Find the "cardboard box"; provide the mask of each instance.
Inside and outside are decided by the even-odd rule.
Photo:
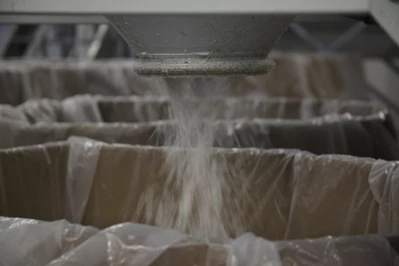
[[[245,234],[236,239],[202,239],[194,238],[176,231],[129,223],[121,224],[100,231],[94,228],[71,224],[65,221],[48,222],[20,219],[0,218],[0,243],[2,247],[0,251],[0,256],[5,265],[27,265],[72,266],[123,265],[158,266],[173,265],[190,266],[194,265],[215,266],[254,265],[269,265],[273,266],[288,265],[306,266],[310,265],[341,266],[361,265],[368,266],[394,266],[398,259],[398,246],[394,244],[397,237],[386,237],[376,235],[333,238],[329,237],[290,241],[279,241],[273,242]],[[21,244],[20,238],[25,239]]]
[[[108,123],[115,122],[145,122],[170,119],[170,100],[164,97],[106,97],[85,95],[71,97],[60,101],[47,99],[37,100],[30,100],[16,107],[12,107],[8,105],[0,105],[0,118],[29,124],[62,122],[63,123],[104,122]],[[227,97],[229,98],[204,99],[186,98],[183,103],[215,119],[252,119],[256,118],[273,119],[307,120],[328,115],[349,115],[355,117],[366,117],[383,113],[387,115],[387,109],[375,102],[352,100],[326,100],[304,99],[276,98],[252,99]]]
[[[225,208],[238,215],[244,221],[245,231],[252,232],[258,236],[273,240],[311,238],[329,235],[336,236],[380,233],[385,234],[397,233],[399,228],[397,163],[345,156],[331,155],[317,156],[302,152],[274,150],[240,149],[215,149],[211,160],[227,160],[229,184],[222,192]],[[170,169],[165,163],[165,153],[167,147],[103,145],[87,140],[73,139],[68,143],[49,144],[0,151],[0,190],[2,195],[0,205],[0,215],[5,216],[30,218],[44,220],[56,220],[66,218],[70,221],[94,226],[101,229],[122,222],[133,222],[157,225],[153,217],[147,217],[146,208],[137,208],[143,193],[151,189],[155,196],[151,207],[157,209],[165,199],[161,197],[163,190],[168,188],[165,183]],[[169,188],[172,196],[168,200],[176,200],[180,194],[178,189]],[[228,228],[229,236],[236,237],[232,229]],[[223,221],[227,222],[231,217],[223,216]],[[240,206],[229,203],[240,202]],[[177,152],[186,152],[181,150],[173,150]]]
[[[165,93],[159,89],[173,81],[161,79],[150,79],[138,76],[133,70],[130,60],[118,60],[83,62],[63,61],[55,62],[43,61],[11,60],[0,63],[0,102],[15,105],[20,104],[30,99],[44,98],[61,99],[79,94],[122,95],[159,95]],[[222,96],[236,96],[261,95],[273,97],[326,98],[355,99],[368,99],[367,95],[360,57],[340,54],[323,55],[317,54],[274,54],[273,58],[277,64],[277,68],[272,72],[264,76],[226,78],[220,85],[217,79],[216,86],[212,85],[213,79],[196,79],[191,84],[200,88],[200,94],[208,95],[217,93]]]
[[[272,148],[298,149],[318,154],[343,154],[389,160],[399,160],[399,148],[395,134],[390,130],[389,123],[379,116],[370,117],[354,119],[346,117],[331,119],[318,119],[307,121],[282,120],[218,121],[213,122],[216,136],[212,146],[228,148],[245,148],[250,147],[267,149]],[[0,121],[0,129],[2,136],[0,140],[0,148],[8,148],[39,144],[49,142],[65,140],[72,136],[80,136],[110,143],[119,143],[135,145],[141,145],[164,146],[166,136],[177,125],[171,121],[161,121],[133,124],[89,124],[52,124],[22,125],[14,123]]]
[[[388,113],[376,103],[359,101],[315,100],[303,100],[282,98],[259,100],[235,98],[209,100],[185,99],[187,105],[199,105],[200,110],[212,110],[215,119],[227,119],[222,121],[214,121],[216,136],[214,147],[246,147],[299,149],[318,154],[345,154],[389,160],[399,159],[399,153],[395,131]],[[71,136],[81,136],[112,143],[121,143],[139,145],[164,145],[165,133],[176,125],[170,121],[155,121],[169,119],[168,110],[169,100],[162,98],[132,98],[77,96],[62,101],[48,100],[30,101],[18,107],[4,105],[0,106],[0,129],[2,133],[0,148],[7,148],[65,140]],[[118,124],[121,123],[140,122],[136,124]],[[240,119],[236,121],[225,121],[231,119]],[[95,122],[106,122],[99,124],[91,124]]]

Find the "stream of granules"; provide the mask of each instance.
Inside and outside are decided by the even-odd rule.
[[[223,196],[228,186],[228,172],[226,160],[220,156],[216,159],[212,154],[212,149],[216,136],[215,127],[211,124],[214,120],[212,108],[209,104],[192,106],[185,99],[191,97],[198,97],[198,82],[195,87],[190,81],[172,81],[165,87],[171,102],[170,109],[170,117],[176,121],[176,126],[165,131],[165,146],[173,146],[165,150],[165,158],[168,175],[167,185],[163,190],[158,208],[152,209],[151,205],[156,195],[150,190],[143,194],[140,205],[145,205],[147,222],[153,222],[157,226],[176,229],[195,236],[218,237],[227,237],[232,231],[238,234],[243,231],[240,225],[240,219],[234,220],[235,214],[226,214],[226,208]],[[200,86],[223,86],[223,80],[219,80],[217,85],[213,81],[200,83]],[[183,89],[173,90],[177,86],[184,86]],[[227,219],[229,224],[225,223]]]

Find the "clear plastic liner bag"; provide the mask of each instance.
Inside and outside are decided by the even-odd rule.
[[[281,150],[235,149],[214,149],[210,155],[213,161],[225,160],[228,171],[224,177],[229,179],[228,185],[221,190],[223,208],[234,214],[238,227],[226,227],[226,235],[236,237],[245,232],[252,232],[256,235],[272,240],[312,238],[328,235],[336,236],[380,233],[387,234],[397,233],[398,221],[395,198],[399,172],[390,166],[396,163],[348,156],[328,155],[317,156],[305,152]],[[175,205],[181,196],[178,189],[167,190],[174,187],[167,179],[171,169],[165,158],[168,152],[184,152],[183,150],[164,147],[117,145],[102,144],[88,139],[70,138],[69,143],[55,143],[0,151],[0,216],[21,217],[52,221],[62,219],[93,226],[101,229],[123,222],[132,222],[172,228],[191,234],[196,233],[171,221],[164,224],[157,216],[163,201]],[[229,224],[232,218],[225,212],[221,217],[221,224]],[[142,201],[153,194],[151,201]],[[232,202],[240,202],[239,207]]]
[[[379,232],[383,234],[390,232],[399,232],[399,225],[397,216],[399,215],[399,179],[398,172],[399,174],[398,162],[392,162],[388,164],[383,161],[377,161],[373,166],[370,173],[369,182],[371,186],[373,194],[380,207],[379,208],[378,218],[379,220]],[[393,177],[389,179],[383,178],[384,175],[390,175]]]
[[[282,97],[319,98],[360,99],[370,99],[366,90],[366,82],[363,72],[362,59],[356,56],[347,54],[319,54],[293,53],[293,54],[277,52],[271,55],[277,66],[275,71],[265,75],[249,77],[244,78],[246,87],[254,87],[259,89],[252,92],[259,92],[255,97],[259,97],[261,92],[269,97]]]
[[[100,154],[102,143],[99,142],[87,141],[87,139],[74,138],[70,143],[67,163],[66,184],[67,198],[69,202],[70,213],[67,216],[70,221],[77,223],[82,221],[88,198],[92,186],[93,178],[89,178],[95,175],[95,167],[86,167],[89,165],[95,166],[97,164]]]
[[[397,248],[390,245],[389,241],[385,237],[377,235],[370,235],[368,236],[340,237],[336,238],[331,237],[327,237],[316,239],[309,239],[294,241],[285,241],[277,242],[277,247],[280,251],[280,255],[282,259],[282,265],[296,265],[300,266],[313,265],[363,265],[371,266],[388,265],[393,266],[399,264],[399,258]]]
[[[53,99],[61,99],[79,94],[122,95],[165,95],[165,86],[172,86],[176,89],[184,90],[188,88],[175,82],[189,83],[193,90],[197,92],[199,97],[223,97],[230,96],[267,97],[281,97],[359,99],[369,99],[365,90],[365,81],[362,69],[361,58],[352,55],[334,54],[308,54],[288,53],[280,54],[276,53],[272,56],[278,66],[273,72],[259,76],[218,78],[199,78],[181,81],[140,77],[135,73],[129,60],[117,60],[76,62],[68,61],[51,62],[47,61],[8,60],[0,63],[0,102],[15,105],[20,104],[30,99],[48,98]]]
[[[275,244],[273,243],[257,237],[251,234],[244,234],[236,239],[231,245],[229,249],[227,260],[227,265],[232,266],[239,266],[243,265],[249,266],[264,265],[268,265],[275,266],[282,265],[279,253],[277,248]]]
[[[78,265],[84,261],[86,265],[128,265],[136,266],[143,265],[152,265],[168,248],[174,244],[185,244],[184,242],[191,238],[177,231],[153,227],[144,225],[128,224],[119,224],[103,230],[87,241],[76,250],[65,254],[59,259],[54,261],[49,265]]]
[[[382,114],[367,117],[331,116],[309,120],[264,120],[260,119],[228,121],[213,121],[204,123],[212,123],[215,134],[213,147],[236,148],[246,148],[250,147],[267,149],[272,148],[298,149],[318,154],[343,154],[389,160],[399,159],[399,148],[396,135],[390,126],[389,118]],[[164,146],[170,144],[166,140],[170,133],[177,128],[176,121],[157,121],[146,123],[129,124],[111,123],[95,124],[91,123],[77,124],[39,124],[30,126],[12,122],[0,121],[0,130],[2,134],[0,141],[0,148],[9,148],[29,145],[42,144],[48,142],[67,140],[71,136],[80,136],[110,143],[120,143],[134,145]]]
[[[36,220],[0,217],[0,264],[10,266],[39,265],[45,265],[54,259],[65,253],[73,250],[95,234],[98,230],[88,226],[83,226],[75,224],[71,224],[65,220],[50,222],[43,222]]]
[[[303,266],[308,265],[347,266],[355,265],[374,266],[395,266],[399,262],[398,252],[385,237],[376,235],[333,238],[333,237],[287,241],[278,241],[272,242],[248,233],[234,239],[216,239],[194,238],[174,230],[130,223],[118,224],[100,231],[94,228],[71,224],[65,221],[45,222],[12,218],[0,218],[0,226],[1,262],[5,265],[27,265],[70,266],[85,265],[89,266],[106,265],[145,266],[177,265],[186,266],[198,265],[205,266],[249,266],[268,265],[272,266],[293,265]]]
[[[0,119],[16,121],[27,124],[60,122],[65,123],[100,122],[145,122],[170,119],[170,100],[164,97],[157,98],[151,97],[142,98],[133,96],[127,97],[110,97],[84,95],[67,98],[61,101],[45,99],[37,100],[30,100],[14,108],[8,105],[0,105]],[[388,115],[387,110],[377,103],[355,100],[331,100],[299,99],[279,98],[253,99],[239,98],[205,99],[186,98],[183,103],[197,110],[212,110],[209,115],[214,119],[252,119],[256,118],[269,119],[283,119],[306,120],[329,115],[350,115],[354,117],[366,117],[382,113]]]

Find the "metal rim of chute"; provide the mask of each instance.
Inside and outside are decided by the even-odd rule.
[[[133,61],[133,69],[139,74],[145,76],[161,76],[176,77],[199,76],[229,76],[252,75],[258,75],[265,74],[275,69],[276,65],[274,61],[269,58],[213,58],[209,60],[205,60],[200,58],[190,58],[190,62],[185,61],[181,62],[176,62],[172,59],[170,60],[165,59],[159,60],[145,60],[137,59]]]

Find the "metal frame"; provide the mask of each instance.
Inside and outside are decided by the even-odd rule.
[[[6,26],[2,26],[5,28],[1,29],[0,30],[0,34],[2,37],[2,39],[0,41],[0,58],[3,56],[12,38],[18,27],[17,25],[10,25]]]
[[[244,2],[241,0],[149,0],[79,0],[2,0],[0,3],[0,13],[47,14],[120,14],[167,13],[171,14],[190,13],[222,13],[226,14],[245,13],[367,13],[369,10],[369,0],[262,0],[247,0]]]
[[[108,33],[109,29],[110,26],[107,24],[100,24],[97,29],[96,31],[92,42],[88,48],[87,53],[87,59],[95,59],[98,55],[106,35]]]
[[[399,46],[399,2],[395,2],[391,0],[371,0],[370,11],[373,16],[381,26],[391,37]]]
[[[100,15],[63,15],[59,14],[55,15],[31,14],[16,15],[14,14],[7,14],[1,13],[0,9],[0,24],[97,24],[108,23],[104,16]]]
[[[0,24],[101,24],[108,23],[104,16],[100,15],[67,15],[59,14],[55,15],[47,14],[27,14],[19,15],[7,14],[1,13],[0,9]],[[294,22],[307,22],[311,21],[324,22],[338,22],[351,20],[337,14],[322,15],[312,14],[310,16],[306,15],[299,15],[295,17]]]
[[[104,23],[105,19],[100,14],[196,14],[206,13],[211,14],[235,14],[250,13],[255,14],[264,13],[315,14],[319,13],[326,14],[372,14],[379,23],[399,46],[399,3],[392,0],[248,0],[244,2],[240,0],[121,0],[8,0],[1,0],[0,5],[0,23],[82,23]]]
[[[40,25],[36,30],[35,34],[34,34],[32,42],[30,42],[23,56],[26,58],[33,58],[38,56],[40,49],[40,47],[44,41],[45,37],[47,33],[51,28],[51,26],[49,25]]]
[[[73,58],[88,59],[88,52],[89,48],[93,42],[93,40],[95,36],[98,25],[95,25],[83,24],[81,25],[75,25],[75,36],[74,45],[71,50],[68,57]]]

